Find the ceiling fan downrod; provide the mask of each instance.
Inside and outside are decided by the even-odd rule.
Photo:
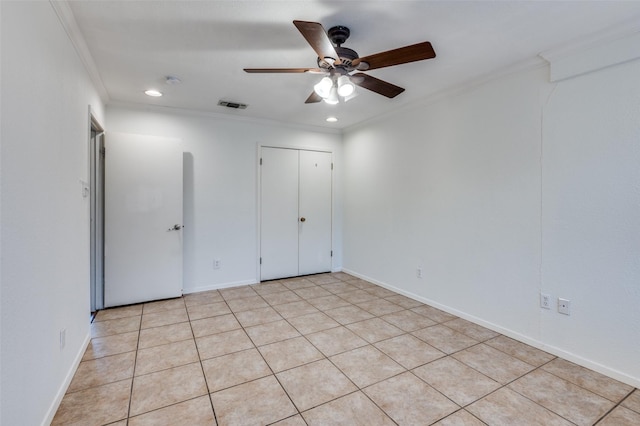
[[[328,35],[333,44],[339,47],[348,39],[350,35],[350,31],[348,27],[342,26],[334,26],[327,31],[327,35]]]

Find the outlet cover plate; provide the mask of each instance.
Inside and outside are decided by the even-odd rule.
[[[545,293],[540,293],[540,307],[544,309],[551,309],[551,297],[549,294]]]
[[[566,315],[570,315],[570,301],[566,299],[560,298],[558,298],[558,313]]]

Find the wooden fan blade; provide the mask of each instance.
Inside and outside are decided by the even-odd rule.
[[[303,36],[321,59],[328,58],[334,59],[329,63],[340,63],[339,57],[333,45],[326,32],[320,23],[294,20],[293,22]]]
[[[315,103],[323,101],[321,96],[319,96],[315,91],[311,93],[311,94],[306,100],[305,102],[306,104],[311,103]]]
[[[327,72],[319,68],[245,68],[244,71],[248,73],[321,73],[323,74]]]
[[[356,69],[360,63],[364,62],[368,64],[367,68],[362,67],[358,69],[369,70],[396,65],[434,58],[436,54],[430,42],[424,42],[371,55],[356,59],[351,63]]]
[[[355,84],[359,86],[385,96],[389,98],[393,98],[403,92],[405,89],[387,82],[368,75],[363,73],[357,73],[352,76],[358,78],[352,78],[351,81]]]

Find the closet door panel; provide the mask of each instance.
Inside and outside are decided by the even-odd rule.
[[[262,151],[261,180],[261,260],[260,277],[261,281],[294,276],[298,275],[298,151],[289,149],[269,148],[264,147]]]
[[[300,151],[299,196],[299,274],[303,275],[326,272],[330,272],[331,268],[332,186],[332,178],[331,153],[314,151]]]

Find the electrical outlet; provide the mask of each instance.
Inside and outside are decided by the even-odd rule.
[[[422,268],[418,267],[416,270],[416,274],[417,278],[422,278],[422,272],[423,274]]]
[[[566,299],[560,298],[558,298],[558,312],[565,315],[570,315],[570,301]]]
[[[546,309],[550,309],[551,307],[551,296],[548,294],[544,293],[540,293],[540,307]]]
[[[66,345],[66,329],[61,329],[59,335],[59,340],[60,350],[63,350]]]
[[[220,269],[221,265],[221,260],[219,259],[214,259],[213,264],[213,269]]]

